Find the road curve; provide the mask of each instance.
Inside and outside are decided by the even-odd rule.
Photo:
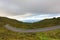
[[[41,32],[51,30],[60,29],[60,26],[56,26],[44,28],[35,29],[31,29],[27,30],[29,29],[25,30],[19,28],[15,28],[11,26],[8,24],[4,26],[6,29],[16,32],[20,32],[25,33],[34,32],[32,33],[37,32]]]

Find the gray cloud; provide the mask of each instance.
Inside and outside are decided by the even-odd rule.
[[[25,13],[33,13],[33,14],[37,14],[38,13],[38,14],[45,14],[46,13],[46,14],[57,14],[57,13],[60,13],[60,0],[0,0],[0,11],[1,9],[4,10],[3,12],[6,11],[6,13],[5,13],[6,15],[21,15],[21,14],[25,14]],[[4,14],[4,13],[3,14]]]

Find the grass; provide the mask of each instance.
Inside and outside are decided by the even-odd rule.
[[[37,37],[38,36],[40,40],[60,40],[60,29],[56,30],[48,31],[45,32],[37,33]]]

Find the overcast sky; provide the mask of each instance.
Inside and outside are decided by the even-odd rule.
[[[27,18],[31,18],[34,19],[34,16],[36,19],[38,18],[42,19],[47,17],[53,17],[53,16],[56,16],[57,17],[57,16],[60,16],[60,0],[0,0],[0,16],[5,16],[6,17],[6,16],[11,18],[15,18],[15,19],[22,20],[23,19],[24,20],[25,17],[27,19]],[[44,15],[43,18],[42,17],[41,15]],[[35,17],[36,16],[36,17]]]

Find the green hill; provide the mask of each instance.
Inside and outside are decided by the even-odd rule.
[[[11,19],[4,17],[0,17],[0,23],[4,25],[7,24],[9,24],[14,27],[25,29],[29,29],[40,28],[50,27],[58,25],[60,25],[60,17],[56,18],[46,19],[36,22],[32,23],[28,23],[15,20],[16,19]]]
[[[50,27],[60,25],[60,17],[57,18],[45,19],[38,22],[33,23],[32,25],[37,28],[39,28]]]
[[[10,19],[5,17],[0,17],[0,22],[2,25],[9,24],[14,27],[21,28],[25,28],[30,25],[30,23],[26,23],[19,21],[18,21],[14,19]]]
[[[10,19],[5,17],[0,17],[0,40],[60,40],[60,29],[56,30],[48,31],[44,32],[30,33],[23,33],[15,32],[5,29],[4,26],[5,24],[9,24],[14,27],[27,29],[38,28],[48,27],[58,25],[60,25],[60,17],[56,18],[49,19],[45,19],[41,21],[33,23],[26,23],[18,21],[14,19]]]

